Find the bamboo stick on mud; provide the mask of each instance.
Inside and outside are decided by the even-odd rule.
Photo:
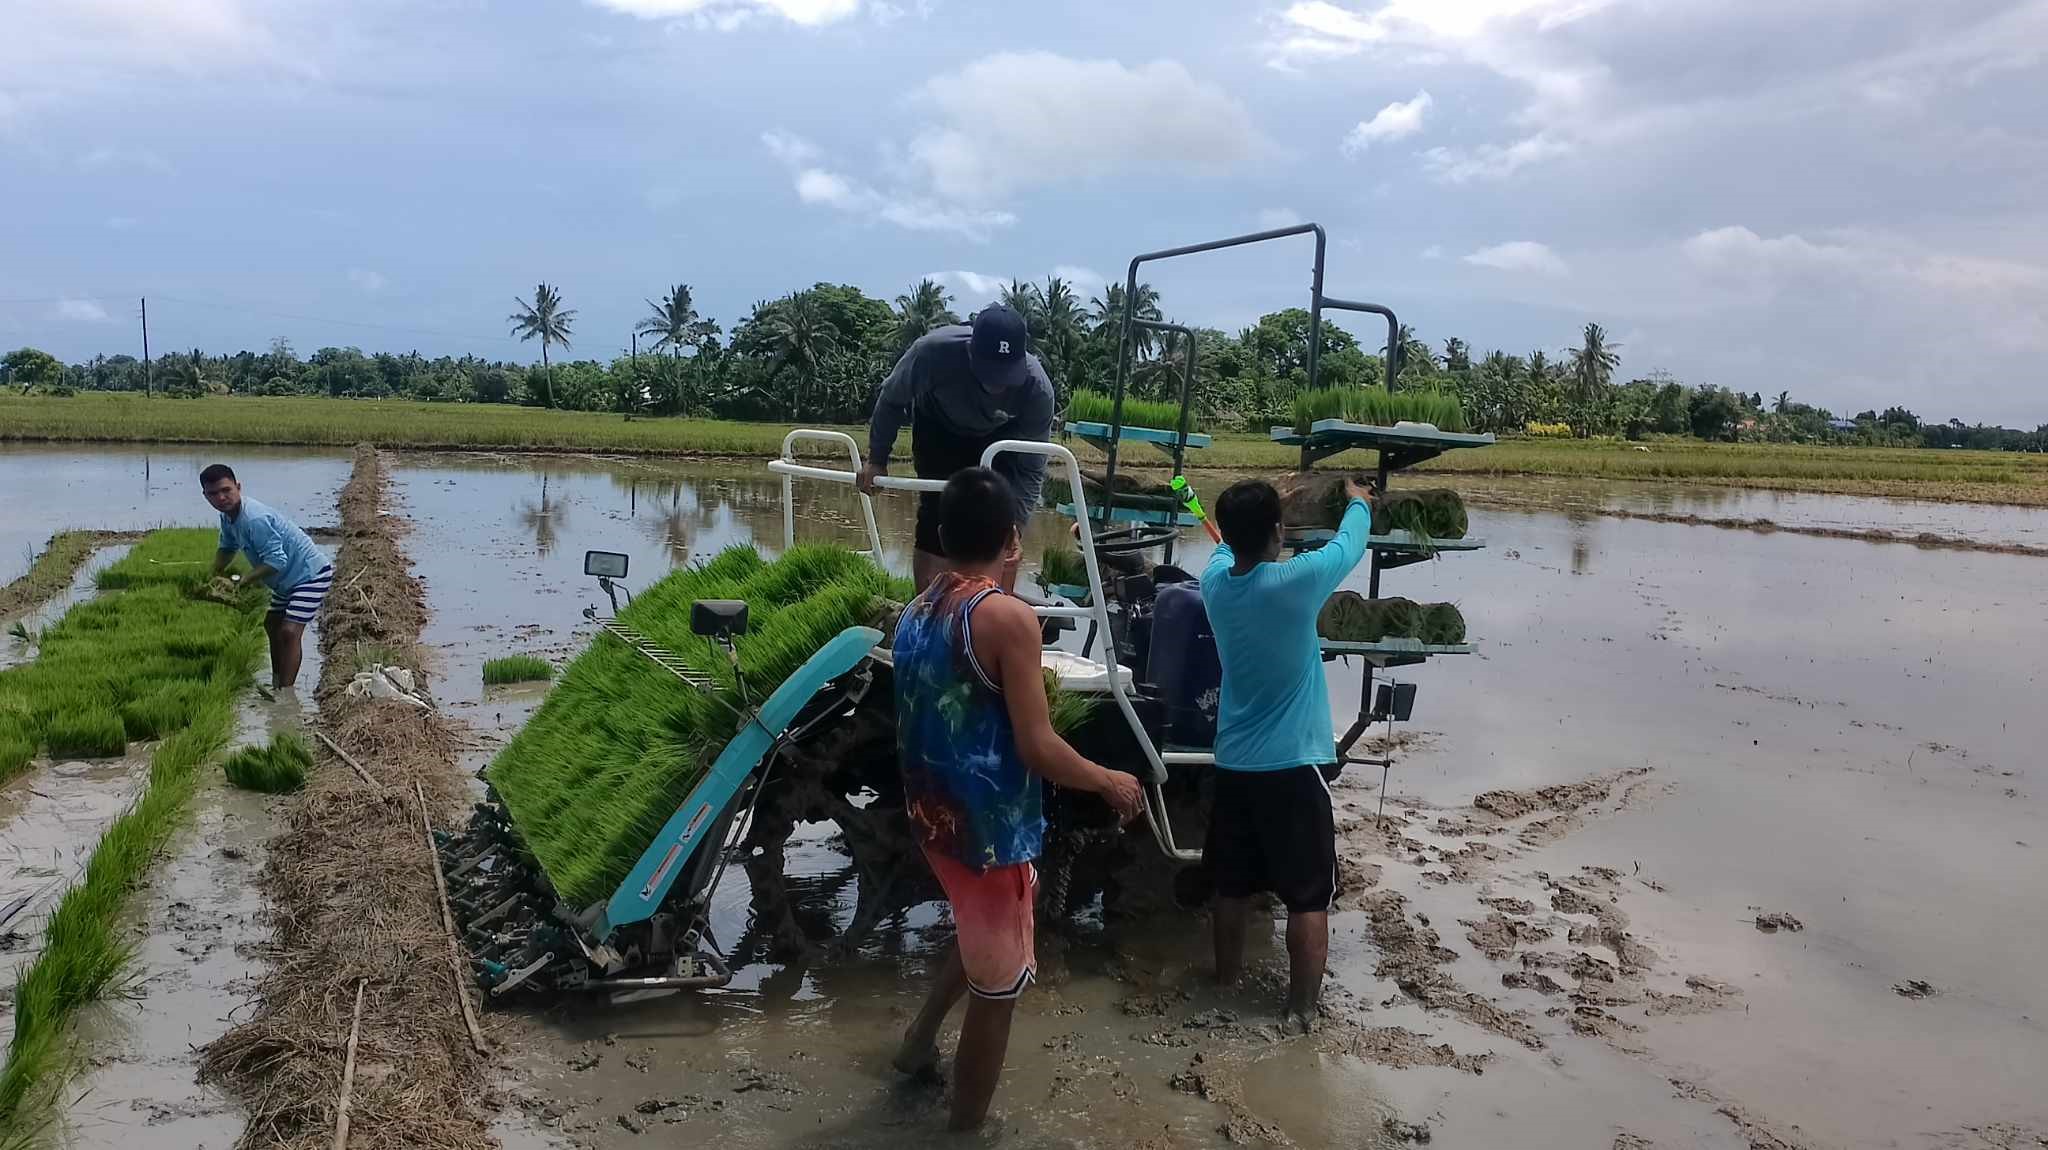
[[[359,979],[346,1049],[344,1069],[338,1101],[333,1150],[346,1150],[350,1131],[350,1115],[352,1084],[355,1070],[362,1010],[367,979]]]
[[[441,915],[447,940],[452,981],[473,1046],[479,1054],[488,1054],[488,1047],[467,991],[467,980],[438,851],[434,842],[430,817],[420,782],[415,778],[415,793],[418,801],[425,843],[436,883]]]
[[[386,792],[388,788],[371,776],[364,767],[337,743],[323,732],[314,729],[315,736],[334,753],[339,757],[367,784],[380,793]]]

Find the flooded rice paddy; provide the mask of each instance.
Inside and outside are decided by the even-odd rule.
[[[1389,572],[1386,591],[1461,605],[1481,653],[1395,672],[1421,689],[1387,788],[1391,833],[1373,829],[1378,773],[1349,770],[1336,787],[1347,857],[1379,878],[1333,916],[1333,1025],[1316,1038],[1278,1042],[1267,1030],[1283,959],[1274,940],[1257,949],[1255,986],[1226,992],[1206,986],[1204,920],[1195,914],[1045,935],[1043,982],[1020,1006],[993,1144],[1031,1146],[1390,1145],[1424,1127],[1444,1145],[2033,1147],[2048,1128],[2037,1084],[2048,1067],[2048,934],[2044,762],[2048,560],[1601,517],[1600,508],[2048,544],[2048,512],[1708,488],[1460,478],[1489,549]],[[750,961],[727,992],[622,1005],[586,1001],[520,1017],[512,1060],[530,1124],[572,1144],[903,1145],[936,1129],[938,1096],[896,1085],[886,1062],[946,930],[935,906],[904,915],[853,957],[803,966]],[[580,571],[586,548],[628,552],[634,587],[737,542],[781,546],[781,483],[756,466],[438,453],[394,457],[409,552],[429,589],[437,695],[473,726],[476,766],[532,711],[545,689],[483,689],[480,662],[516,650],[565,660],[588,639],[580,611],[602,598]],[[0,524],[0,578],[54,529],[210,522],[196,470],[227,457],[255,496],[325,524],[348,464],[340,452],[76,451],[0,448],[0,489],[35,491]],[[192,1007],[164,1005],[177,1033],[148,1037],[110,1021],[103,1047],[134,1046],[175,1078],[175,1047],[217,1033],[242,972],[183,954],[186,910],[224,924],[255,909],[181,884],[234,883],[263,818],[222,798],[144,900],[152,969],[191,964]],[[790,861],[814,913],[843,920],[852,904],[845,857],[823,826],[791,843]],[[114,1104],[73,1116],[81,1141],[104,1145],[111,1130],[204,1101],[118,1086],[121,1062],[91,1078]],[[35,772],[0,789],[1,857],[40,853],[15,830],[35,790],[97,795],[92,766]],[[799,483],[798,537],[854,542],[859,508],[846,490]],[[1438,936],[1419,1006],[1416,969],[1389,965],[1391,928]],[[719,896],[718,937],[746,955],[746,893],[736,871]],[[881,499],[884,562],[907,569],[910,503]],[[1356,667],[1329,668],[1339,720],[1356,708]],[[234,1122],[210,1111],[188,1128],[224,1145]],[[1029,557],[1063,529],[1049,514],[1034,522]],[[1450,1055],[1388,1047],[1395,1027]],[[1758,930],[1758,914],[1790,914],[1804,929]],[[1597,799],[1558,789],[1608,779]],[[1207,544],[1188,538],[1182,563],[1199,563]]]

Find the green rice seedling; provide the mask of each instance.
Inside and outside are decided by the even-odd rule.
[[[543,657],[530,655],[515,655],[486,660],[481,669],[483,682],[487,685],[495,685],[552,680],[555,672],[553,664]]]
[[[94,758],[117,757],[126,752],[127,739],[122,717],[109,707],[99,705],[53,715],[45,720],[42,731],[44,743],[53,758]]]
[[[1088,585],[1088,578],[1084,559],[1076,547],[1054,543],[1046,547],[1042,553],[1039,573],[1041,582],[1048,586],[1063,585],[1084,587]]]
[[[224,772],[231,783],[243,789],[272,794],[293,792],[302,787],[313,762],[311,750],[304,737],[292,732],[282,732],[273,736],[268,744],[243,747],[228,756],[223,763]]]
[[[1393,638],[1408,638],[1434,645],[1463,643],[1466,635],[1465,622],[1457,607],[1450,604],[1422,604],[1400,597],[1369,599],[1354,591],[1342,590],[1333,595],[1325,604],[1318,616],[1318,632],[1323,638],[1335,641],[1374,643]]]
[[[555,889],[570,905],[583,906],[608,896],[738,726],[734,708],[765,697],[830,638],[849,626],[876,621],[878,601],[905,602],[913,594],[908,582],[891,577],[865,558],[835,547],[797,547],[770,564],[749,548],[730,549],[703,566],[675,572],[636,596],[620,618],[715,681],[715,698],[689,688],[614,637],[602,634],[566,668],[540,709],[491,764],[486,773]],[[689,603],[702,598],[743,599],[750,605],[750,629],[735,642],[745,681],[743,692],[723,648],[689,631]]]
[[[203,677],[167,682],[151,692],[122,704],[120,714],[130,740],[153,739],[186,726],[199,709],[214,697]]]
[[[1360,388],[1329,388],[1297,394],[1293,403],[1296,431],[1305,435],[1316,421],[1337,419],[1368,426],[1391,426],[1403,422],[1428,423],[1445,432],[1464,432],[1469,426],[1456,395],[1425,388],[1390,392],[1378,387]]]
[[[1065,689],[1058,674],[1048,667],[1044,673],[1050,721],[1055,732],[1065,737],[1082,727],[1094,714],[1101,700],[1097,696]]]
[[[33,760],[37,749],[38,741],[24,719],[7,712],[0,712],[0,782],[7,780]]]
[[[1127,395],[1123,403],[1122,422],[1124,427],[1139,427],[1173,432],[1179,430],[1180,406],[1174,403],[1136,399]],[[1115,406],[1112,396],[1084,388],[1070,395],[1065,418],[1072,422],[1111,424],[1115,413]],[[1200,419],[1190,410],[1188,430],[1192,434],[1200,429]]]

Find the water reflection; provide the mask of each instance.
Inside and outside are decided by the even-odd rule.
[[[541,488],[538,502],[523,499],[518,508],[519,521],[533,539],[539,557],[548,558],[556,548],[560,528],[566,525],[564,509],[559,499],[551,500],[549,490],[551,475],[545,469],[541,473]]]

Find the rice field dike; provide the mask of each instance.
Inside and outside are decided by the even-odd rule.
[[[136,539],[135,533],[99,531],[74,530],[55,533],[43,550],[35,555],[27,572],[18,578],[0,587],[0,617],[17,614],[62,592],[95,551],[104,545]]]
[[[233,698],[250,680],[263,644],[260,624],[268,593],[250,586],[230,605],[199,596],[217,541],[212,529],[167,529],[149,533],[124,557],[96,576],[101,595],[73,608],[41,634],[33,662],[0,672],[0,779],[28,768],[39,750],[62,756],[120,756],[131,740],[157,740],[140,797],[104,831],[81,874],[43,924],[42,950],[20,974],[12,995],[14,1031],[0,1075],[0,1148],[24,1144],[46,1123],[71,1057],[64,1041],[72,1015],[118,986],[133,958],[134,946],[121,921],[132,893],[178,823],[200,780],[200,768],[224,751],[233,733]]]
[[[644,418],[499,405],[304,397],[147,398],[125,393],[80,393],[71,397],[0,395],[0,440],[255,444],[341,446],[365,442],[399,448],[667,455],[760,459],[775,455],[791,425],[678,418]],[[1764,489],[2048,507],[2048,455],[2020,452],[1708,442],[1683,437],[1642,440],[1518,437],[1479,451],[1452,451],[1415,469],[1436,474],[1525,475],[1683,482]],[[1300,455],[1259,432],[1213,432],[1213,445],[1190,458],[1191,468],[1229,471],[1292,470]],[[1072,441],[1077,457],[1090,463],[1102,458],[1091,446]],[[1369,465],[1369,451],[1339,457]],[[908,441],[899,444],[899,458],[908,460]],[[859,441],[864,429],[845,427]]]

